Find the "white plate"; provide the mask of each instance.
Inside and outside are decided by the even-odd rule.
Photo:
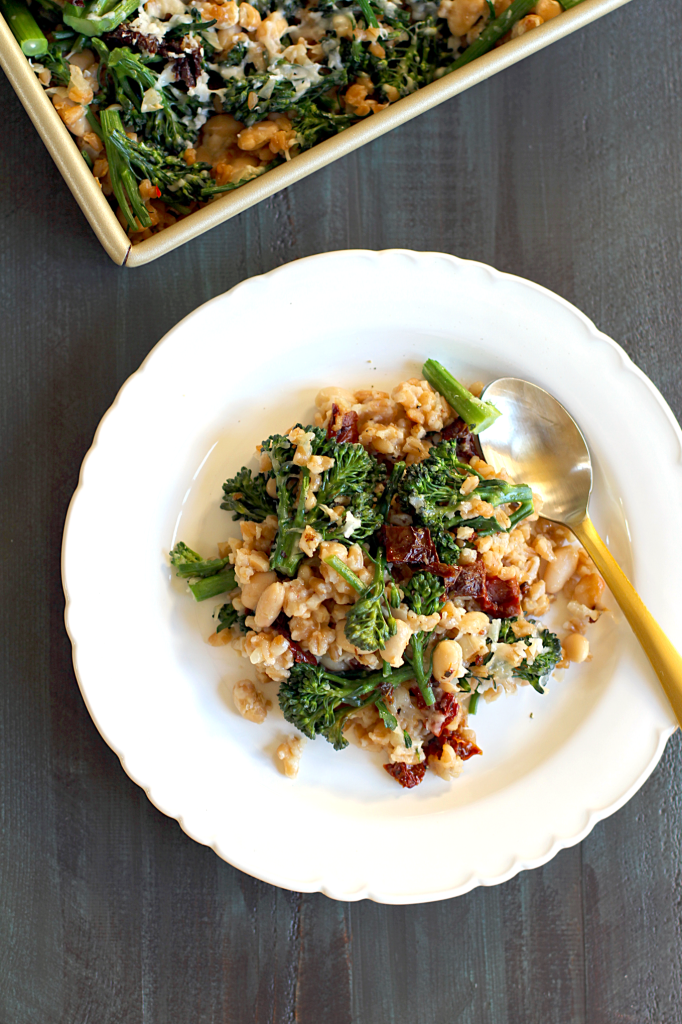
[[[544,697],[529,689],[482,708],[474,721],[484,756],[468,762],[464,774],[451,786],[432,775],[415,791],[402,791],[371,756],[354,748],[337,754],[323,739],[306,745],[298,779],[290,782],[279,773],[272,756],[281,737],[293,732],[276,709],[260,727],[239,718],[230,700],[231,683],[249,674],[249,665],[230,650],[208,647],[211,608],[194,604],[167,566],[166,553],[177,538],[207,553],[235,527],[219,506],[222,481],[252,457],[255,444],[272,432],[310,419],[316,390],[327,384],[387,387],[418,374],[425,357],[439,358],[465,383],[508,375],[526,378],[553,392],[581,424],[596,464],[592,518],[673,642],[682,645],[682,628],[676,611],[682,562],[675,511],[662,515],[655,510],[656,495],[673,511],[682,506],[681,433],[662,397],[619,347],[570,304],[537,285],[452,256],[396,250],[337,252],[302,260],[246,282],[196,310],[169,333],[125,385],[100,425],[69,510],[62,553],[67,622],[80,689],[101,733],[156,806],[231,864],[268,882],[298,891],[321,891],[334,898],[408,904],[450,897],[543,863],[629,799],[655,767],[675,721],[644,656],[617,609],[603,617],[592,633],[594,659],[553,682]],[[107,561],[107,586],[101,587],[102,557]]]

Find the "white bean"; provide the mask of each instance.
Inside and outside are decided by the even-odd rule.
[[[272,625],[279,615],[282,609],[285,595],[285,589],[283,583],[276,581],[268,585],[259,597],[254,616],[256,627],[260,629],[266,628]]]
[[[455,692],[458,675],[462,662],[462,649],[458,642],[453,640],[443,640],[436,646],[433,656],[433,674],[440,686],[447,692]]]
[[[568,660],[575,663],[580,663],[586,660],[589,654],[589,642],[584,636],[579,633],[572,633],[563,641],[562,645],[564,653]]]
[[[389,663],[392,667],[396,668],[403,665],[403,660],[402,655],[409,642],[412,632],[410,626],[405,622],[400,619],[396,620],[396,632],[387,642],[383,650],[379,652],[383,660]]]
[[[547,564],[544,573],[545,590],[548,594],[555,594],[559,592],[574,573],[577,567],[579,555],[578,547],[571,545],[554,548],[555,561]]]
[[[257,607],[258,601],[264,590],[273,583],[277,581],[277,574],[273,571],[257,572],[252,575],[248,583],[243,586],[241,590],[241,600],[246,608],[253,610]]]
[[[97,62],[97,58],[90,49],[85,49],[76,54],[71,54],[69,57],[69,64],[74,64],[84,71]]]

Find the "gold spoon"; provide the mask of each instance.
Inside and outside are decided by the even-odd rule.
[[[478,435],[485,460],[498,470],[504,468],[514,480],[528,482],[543,499],[542,516],[569,528],[588,552],[626,617],[659,679],[680,725],[682,725],[682,658],[659,626],[598,534],[588,515],[588,507],[592,484],[592,470],[589,450],[581,430],[563,406],[547,392],[533,384],[516,378],[500,378],[487,386],[483,393],[485,400],[495,405],[502,415]]]

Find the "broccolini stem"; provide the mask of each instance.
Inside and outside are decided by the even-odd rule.
[[[476,434],[490,426],[501,414],[491,403],[482,401],[476,397],[457,381],[442,364],[435,360],[429,359],[423,364],[423,373],[425,378],[447,401],[454,410],[469,427],[472,433]],[[523,2],[528,4],[528,0],[523,0]]]
[[[201,579],[194,583],[190,583],[189,587],[196,601],[203,601],[233,590],[237,585],[234,571],[232,567],[228,570],[222,571],[212,576]]]
[[[280,494],[278,505],[278,515],[279,527],[274,554],[271,558],[270,568],[290,577],[293,577],[303,555],[298,543],[303,533],[305,526],[306,499],[310,482],[310,471],[303,466],[300,476],[300,490],[295,514],[293,519],[290,523],[286,524],[289,505],[289,494],[284,483],[278,490]],[[281,529],[284,522],[286,527]]]
[[[138,183],[119,139],[124,136],[124,130],[118,111],[108,108],[100,112],[100,122],[107,155],[113,191],[129,225],[134,230],[139,230],[136,217],[142,227],[150,227],[151,218],[140,195]]]
[[[379,24],[375,14],[371,6],[370,0],[357,0],[362,11],[368,26],[378,28]]]
[[[0,8],[24,54],[28,57],[40,57],[48,52],[48,41],[30,12],[22,0],[0,0]]]
[[[397,669],[393,669],[387,674],[384,673],[383,669],[370,674],[361,680],[361,684],[356,694],[361,695],[376,689],[377,691],[375,699],[380,701],[384,696],[383,691],[377,689],[383,683],[389,682],[395,688],[401,684],[415,678],[415,673],[412,665],[408,663]],[[335,678],[340,682],[347,685],[349,680],[343,677],[338,676],[331,678]]]
[[[114,29],[138,8],[140,0],[122,0],[114,6],[111,0],[96,0],[93,4],[84,8],[68,3],[64,9],[64,22],[79,33],[89,37],[99,36]]]
[[[103,139],[103,133],[100,124],[95,115],[88,106],[86,109],[86,118],[92,131],[101,139]]]
[[[412,667],[417,685],[427,706],[432,707],[435,703],[435,697],[430,682],[430,671],[428,676],[424,669],[424,639],[418,634],[413,634],[410,641],[412,648],[413,655],[411,659],[407,658]]]
[[[93,0],[88,9],[87,14],[96,17],[100,17],[109,11],[114,5],[115,7],[116,0]]]
[[[220,572],[230,572],[229,557],[221,559],[214,559],[191,562],[181,562],[177,559],[171,563],[178,569],[176,575],[181,578],[190,579],[194,577],[201,577],[203,578],[215,575]]]
[[[564,9],[567,10],[577,5],[584,0],[559,0],[559,1]]]
[[[510,30],[517,21],[526,16],[535,5],[538,0],[513,0],[510,6],[497,18],[490,22],[475,41],[447,68],[446,73],[457,70],[490,50],[498,40]]]
[[[476,714],[477,706],[479,699],[480,695],[478,690],[474,690],[471,695],[469,702],[468,709],[468,713],[471,715]]]
[[[359,593],[364,593],[367,588],[365,586],[359,578],[338,556],[335,555],[323,560],[331,567],[351,586]]]
[[[383,699],[381,699],[374,702],[377,710],[385,726],[390,730],[395,730],[398,725],[398,721],[394,715],[389,711]]]
[[[378,504],[377,509],[381,515],[382,519],[386,519],[389,513],[393,498],[397,492],[405,471],[406,466],[406,462],[397,462],[393,467],[391,475],[386,483]]]
[[[215,195],[230,191],[239,187],[242,182],[237,182],[235,183],[229,182],[223,185],[206,186],[201,190],[201,199],[206,199],[214,195]],[[268,168],[272,165],[268,163]]]

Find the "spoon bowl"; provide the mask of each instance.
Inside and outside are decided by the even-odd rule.
[[[592,467],[587,443],[579,427],[562,405],[547,392],[532,383],[514,378],[499,378],[484,389],[485,398],[499,409],[502,415],[480,435],[483,457],[497,469],[504,468],[514,480],[532,481],[532,488],[543,500],[542,516],[557,522],[568,523],[576,518],[585,518],[592,487]]]
[[[527,483],[543,500],[542,516],[569,527],[589,554],[621,608],[660,680],[678,721],[682,726],[682,659],[644,604],[598,534],[587,513],[592,486],[592,470],[588,446],[580,429],[565,408],[547,392],[532,383],[514,378],[500,378],[484,388],[485,399],[497,407],[501,415],[478,436],[485,460],[497,470],[505,469],[514,480]]]

